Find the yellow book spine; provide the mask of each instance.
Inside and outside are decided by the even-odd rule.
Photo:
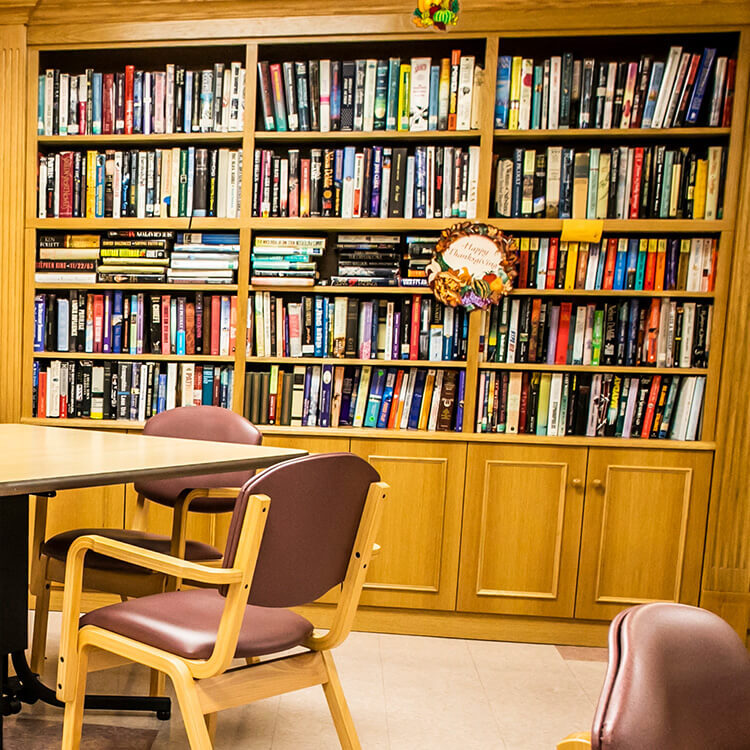
[[[401,64],[400,69],[399,88],[398,131],[408,131],[410,126],[410,82],[411,66],[408,64]]]
[[[426,430],[427,426],[432,398],[432,392],[434,387],[435,375],[435,370],[429,370],[426,379],[418,422],[418,430]]]
[[[693,219],[703,219],[705,214],[707,183],[707,160],[701,159],[697,160],[696,178],[693,199]]]
[[[575,287],[575,283],[578,258],[579,243],[575,242],[570,242],[568,245],[568,250],[566,264],[566,269],[564,285],[564,290],[573,290]]]
[[[96,161],[97,151],[88,150],[86,154],[86,218],[95,218],[96,184]]]
[[[511,75],[510,100],[509,119],[508,130],[516,130],[519,128],[519,110],[520,106],[522,65],[523,61],[522,57],[518,56],[512,58]]]

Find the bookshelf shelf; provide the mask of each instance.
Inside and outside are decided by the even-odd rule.
[[[178,145],[185,144],[240,144],[243,139],[243,132],[228,132],[206,133],[137,134],[115,134],[60,136],[37,136],[37,146],[59,147],[64,146],[88,146],[109,145],[114,146],[130,144]]]
[[[67,291],[72,289],[81,290],[110,290],[139,291],[146,290],[167,293],[171,291],[209,291],[229,294],[238,292],[238,284],[204,284],[124,283],[108,283],[102,282],[89,284],[47,283],[34,282],[35,289],[52,291],[61,290]]]
[[[201,217],[161,217],[139,218],[131,217],[118,219],[110,218],[62,218],[30,219],[27,224],[28,228],[50,231],[102,231],[118,229],[169,229],[185,231],[211,230],[216,231],[230,229],[239,230],[244,224],[241,219],[235,218]]]
[[[247,364],[272,364],[295,365],[321,365],[356,366],[367,365],[394,368],[409,367],[450,368],[465,369],[468,364],[464,361],[416,360],[396,360],[314,357],[247,357]]]
[[[151,361],[199,362],[211,362],[234,363],[235,356],[191,355],[173,355],[145,353],[141,354],[121,353],[95,353],[73,352],[35,352],[33,356],[38,359],[114,360]]]
[[[683,290],[600,290],[570,289],[544,289],[525,288],[521,289],[514,289],[511,294],[515,296],[552,297],[562,297],[623,298],[637,297],[642,298],[666,298],[711,299],[715,297],[714,292],[691,292]]]
[[[712,127],[691,127],[689,128],[677,128],[657,129],[627,128],[604,129],[590,128],[550,129],[514,130],[500,129],[494,131],[494,137],[499,140],[516,141],[541,140],[547,141],[564,140],[583,140],[588,141],[612,139],[665,140],[699,138],[727,138],[730,133],[730,128]]]
[[[573,372],[626,374],[647,376],[654,375],[706,375],[708,371],[706,368],[674,368],[641,366],[569,365],[555,365],[535,363],[516,363],[480,362],[477,367],[481,370],[522,370],[548,372]]]
[[[271,229],[277,231],[295,230],[316,231],[338,231],[352,233],[357,233],[363,230],[371,231],[410,231],[416,233],[426,230],[433,231],[439,231],[457,222],[467,220],[458,218],[448,219],[411,219],[389,218],[368,218],[346,219],[334,217],[307,217],[303,218],[273,217],[256,217],[249,220],[250,229]]]
[[[725,220],[663,219],[603,219],[603,232],[607,234],[616,233],[629,233],[634,234],[647,233],[693,233],[700,235],[707,233],[717,233],[729,228],[729,222]],[[490,217],[489,222],[506,231],[549,232],[553,233],[560,232],[563,228],[564,219],[542,218],[516,218],[512,219],[497,217]]]
[[[377,143],[379,141],[432,141],[437,140],[444,141],[478,139],[482,136],[480,130],[457,131],[453,130],[397,131],[377,130],[379,131],[330,131],[326,132],[314,131],[255,131],[255,142],[290,142],[297,143],[343,141],[361,141]]]
[[[365,294],[390,295],[432,294],[432,290],[428,287],[373,286],[352,286],[324,285],[288,287],[282,286],[266,286],[250,285],[249,292],[269,292],[277,294],[285,293],[346,294],[356,295]]]

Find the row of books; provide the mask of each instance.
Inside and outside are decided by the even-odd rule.
[[[97,282],[114,283],[203,283],[230,284],[236,281],[236,271],[239,261],[239,233],[177,233],[166,230],[110,230],[103,236],[92,234],[41,235],[38,239],[38,258],[36,262],[35,283],[40,284],[53,283],[88,284]]]
[[[252,216],[318,216],[347,218],[425,218],[476,218],[479,163],[479,147],[418,146],[411,149],[378,145],[357,150],[354,146],[335,149],[312,148],[306,157],[297,149],[289,149],[284,156],[267,149],[255,149]]]
[[[572,52],[539,60],[501,54],[498,59],[496,85],[495,128],[515,130],[581,128],[665,128],[695,125],[730,127],[737,60],[717,55],[716,48],[705,48],[702,53],[692,53],[679,46],[672,46],[665,60],[657,60],[651,55],[643,54],[638,61],[615,62],[591,58],[575,59]],[[711,97],[707,96],[711,79]]]
[[[485,372],[480,373],[475,431],[556,436],[572,435],[627,438],[693,440],[699,437],[706,377],[700,376],[659,375],[634,377],[605,374],[530,372]]]
[[[126,65],[124,71],[98,72],[90,68],[79,74],[62,72],[58,69],[47,69],[39,76],[37,117],[37,134],[42,135],[152,134],[203,132],[239,132],[243,129],[245,89],[245,71],[241,62],[217,63],[211,69],[187,70],[182,66],[169,63],[160,71],[140,71],[133,65]]]
[[[561,241],[556,237],[522,236],[518,240],[517,288],[557,289],[564,290],[682,290],[694,292],[713,292],[718,258],[718,243],[715,237],[672,238],[642,237],[606,237],[597,243]]]
[[[347,426],[398,430],[461,431],[463,422],[463,405],[465,382],[465,371],[415,368],[401,369],[372,366],[314,365],[294,367],[292,372],[272,365],[270,372],[246,372],[245,415],[256,424],[290,424],[294,426],[332,427]]]
[[[303,295],[294,299],[274,295],[269,292],[259,292],[249,299],[247,354],[262,357],[325,357],[394,360],[411,360],[456,361],[465,359],[468,334],[468,315],[465,310],[446,307],[435,300],[421,295],[405,296],[397,301],[373,298],[363,300],[348,296]]]
[[[499,218],[540,217],[587,219],[685,218],[714,220],[722,218],[727,149],[721,146],[669,148],[665,146],[594,148],[584,151],[555,146],[542,150],[516,148],[511,157],[497,157],[495,176],[495,213]]]
[[[434,63],[431,57],[415,57],[403,62],[400,58],[381,59],[286,61],[282,63],[258,62],[262,125],[266,131],[393,131],[466,130],[479,128],[479,93],[484,77],[484,69],[476,64],[475,57],[453,49],[450,57]]]
[[[89,360],[67,361],[61,360],[37,361],[33,364],[32,387],[32,412],[35,417],[109,419],[143,421],[160,412],[180,406],[204,404],[232,408],[234,371],[231,366],[168,362],[96,361]]]
[[[255,285],[278,285],[313,286],[318,276],[317,262],[324,253],[326,246],[326,237],[293,237],[273,236],[271,237],[255,237],[251,257],[251,283]]]
[[[66,352],[195,355],[230,356],[236,348],[237,296],[206,295],[197,291],[193,297],[112,291],[100,293],[71,290],[63,293],[40,293],[35,296],[34,317],[34,352]]]
[[[236,218],[240,211],[242,172],[242,149],[192,147],[146,150],[67,151],[40,154],[38,160],[38,218],[206,217]]]
[[[482,332],[480,340],[480,360],[513,363],[543,363],[554,365],[693,367],[707,367],[708,361],[713,308],[711,304],[677,301],[666,298],[637,298],[601,304],[576,304],[529,297],[506,299],[499,305],[482,312]]]

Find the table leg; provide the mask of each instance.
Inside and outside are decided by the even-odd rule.
[[[28,641],[28,515],[29,499],[27,494],[3,498],[2,507],[3,516],[0,525],[0,641],[0,749],[2,750],[2,716],[19,712],[22,703],[32,704],[39,700],[54,706],[62,707],[53,690],[43,684],[29,668],[25,653]],[[86,697],[85,707],[90,709],[156,711],[158,718],[168,719],[170,715],[170,699],[165,697],[91,695]],[[16,676],[8,678],[8,656],[12,659]]]

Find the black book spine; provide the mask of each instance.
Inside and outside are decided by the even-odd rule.
[[[562,62],[559,119],[559,128],[564,129],[570,127],[570,118],[571,98],[573,78],[573,53],[564,53]]]
[[[341,62],[337,60],[332,60],[331,65],[330,114],[330,124],[332,132],[341,130],[341,98],[342,94],[341,83]]]
[[[653,147],[645,147],[643,153],[643,161],[641,183],[641,188],[638,218],[644,218],[648,217],[653,183],[653,178],[652,174],[653,168]]]
[[[613,111],[612,122],[614,127],[618,127],[621,120],[628,66],[628,62],[619,62],[618,67],[613,107]]]
[[[642,117],[648,92],[648,88],[651,72],[652,58],[647,55],[643,55],[640,60],[637,83],[634,95],[630,128],[641,128]]]
[[[653,189],[651,201],[651,210],[650,212],[651,218],[659,218],[661,203],[661,198],[664,164],[664,160],[666,148],[662,146],[656,146],[654,162],[654,177],[652,185]]]
[[[370,216],[372,189],[372,147],[365,147],[363,150],[363,179],[362,188],[361,217],[367,218]]]
[[[150,295],[150,302],[151,306],[150,315],[150,352],[153,354],[161,354],[161,295]]]
[[[128,196],[127,217],[137,217],[137,195],[138,177],[138,150],[131,150],[128,157],[130,161],[130,182]]]
[[[519,218],[521,214],[521,208],[523,181],[523,171],[524,149],[520,148],[515,148],[513,154],[513,181],[511,199],[511,218]]]
[[[207,200],[206,212],[208,217],[215,217],[217,213],[217,187],[218,165],[218,149],[208,149],[208,167]]]
[[[272,157],[272,171],[271,194],[271,216],[280,216],[280,165],[281,159],[277,156]]]
[[[347,60],[342,62],[342,89],[341,112],[341,131],[349,131],[353,130],[354,120],[354,89],[355,63],[351,60]]]
[[[311,148],[310,173],[310,216],[321,216],[322,182],[322,149]]]
[[[252,190],[252,217],[260,217],[261,193],[261,184],[260,180],[262,160],[262,150],[257,147],[254,151],[253,167]]]
[[[444,158],[445,151],[444,147],[437,147],[435,151],[435,180],[434,203],[434,218],[442,218],[443,196],[443,180]]]
[[[603,126],[603,119],[606,90],[606,83],[608,70],[608,66],[606,62],[599,62],[597,68],[597,83],[595,93],[595,102],[594,127],[601,129]]]
[[[394,218],[403,218],[404,198],[406,173],[407,149],[403,147],[393,149],[393,153],[389,202],[389,217]]]
[[[319,114],[320,98],[319,71],[319,60],[310,60],[308,65],[309,75],[309,98],[310,120],[310,129],[314,131],[320,131],[320,126]]]
[[[620,149],[616,147],[612,147],[610,154],[610,164],[609,185],[607,214],[607,218],[615,218],[617,211],[617,187],[620,158]]]
[[[197,148],[195,152],[194,182],[193,201],[193,216],[202,217],[207,215],[208,170],[208,150],[205,148]]]
[[[53,90],[53,111],[52,134],[55,135],[59,135],[59,122],[60,100],[60,73],[59,69],[54,69]]]
[[[708,367],[707,344],[709,306],[704,303],[697,303],[696,306],[691,366],[696,367]]]
[[[282,64],[287,115],[288,126],[290,131],[296,131],[300,129],[298,105],[296,89],[295,72],[295,67],[294,63],[287,61]]]
[[[174,132],[184,132],[184,127],[185,90],[185,68],[176,64],[174,76]]]
[[[572,214],[573,176],[574,149],[570,148],[563,148],[562,151],[560,181],[560,194],[559,213],[561,218],[571,218]]]
[[[605,304],[604,327],[604,336],[601,360],[603,365],[608,366],[613,366],[616,362],[617,332],[618,310],[618,305],[614,303]]]
[[[531,298],[527,297],[522,297],[520,302],[518,336],[517,344],[516,361],[522,363],[528,363],[529,347],[529,339],[531,324],[531,315],[532,305]]]
[[[617,335],[616,358],[616,364],[622,367],[625,363],[627,339],[628,335],[629,307],[629,301],[623,300],[617,305]]]
[[[93,364],[90,360],[80,361],[80,367],[82,371],[82,383],[81,416],[85,418],[90,417],[91,411],[92,376]]]

